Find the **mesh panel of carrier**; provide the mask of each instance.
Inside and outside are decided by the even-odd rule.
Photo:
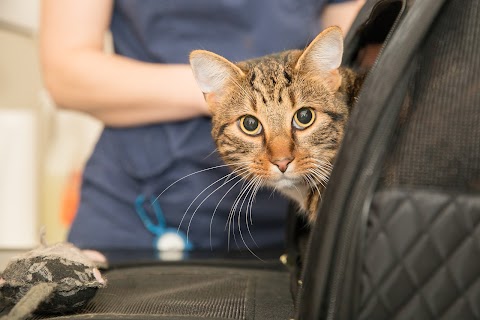
[[[408,107],[397,131],[397,141],[388,161],[386,185],[435,186],[444,189],[467,190],[480,190],[480,23],[480,2],[468,0],[448,1],[442,11],[449,13],[439,15],[419,53],[417,74],[406,98]]]
[[[227,267],[213,267],[198,265],[155,265],[116,269],[106,272],[108,283],[107,288],[98,291],[94,298],[79,314],[59,316],[47,316],[37,315],[32,319],[151,319],[155,318],[176,319],[286,319],[292,316],[293,305],[289,290],[289,281],[288,274],[284,271]]]
[[[384,177],[379,189],[374,195],[369,213],[362,273],[362,295],[359,319],[480,319],[480,310],[478,303],[480,296],[480,182],[480,1],[456,0],[446,2],[417,54],[415,62],[417,68],[405,98],[404,109],[400,117],[391,151],[387,158]]]

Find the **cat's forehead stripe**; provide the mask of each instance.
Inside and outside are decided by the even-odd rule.
[[[249,84],[256,97],[257,104],[267,105],[269,102],[274,104],[280,104],[290,97],[290,91],[285,96],[285,88],[289,87],[292,81],[292,77],[289,72],[290,72],[289,61],[288,54],[276,54],[259,60],[257,59],[246,62]],[[253,105],[250,107],[257,113],[257,106]]]

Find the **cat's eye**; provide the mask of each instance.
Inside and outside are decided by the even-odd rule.
[[[315,112],[310,108],[305,107],[300,109],[294,115],[292,123],[295,128],[298,129],[302,130],[312,125],[315,120]]]
[[[258,119],[253,116],[249,115],[248,115],[241,117],[239,120],[239,125],[242,131],[247,134],[250,135],[254,136],[260,134],[262,131],[262,126]]]

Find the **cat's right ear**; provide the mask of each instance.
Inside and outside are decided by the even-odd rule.
[[[317,74],[322,75],[326,81],[326,85],[333,91],[335,91],[341,86],[341,77],[338,70],[342,61],[343,49],[343,35],[341,29],[336,26],[332,26],[321,32],[310,44],[304,51],[298,60],[295,69]]]
[[[224,92],[226,87],[233,81],[237,81],[238,78],[245,76],[242,70],[234,64],[221,56],[205,50],[195,50],[190,55],[190,64],[192,68],[194,76],[209,105],[217,100]]]

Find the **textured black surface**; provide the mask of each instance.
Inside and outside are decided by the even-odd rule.
[[[374,197],[370,213],[363,267],[362,285],[363,293],[360,319],[480,319],[480,195],[462,195],[444,192],[409,189],[392,189],[379,192]]]
[[[432,186],[460,190],[480,190],[480,60],[480,2],[468,0],[447,1],[432,28],[420,51],[418,62],[418,71],[407,98],[410,108],[403,116],[399,124],[397,141],[388,161],[386,179],[388,185]]]
[[[50,319],[80,319],[93,318],[97,319],[116,318],[140,319],[159,318],[173,319],[177,317],[183,319],[288,319],[293,311],[293,305],[289,290],[289,277],[287,272],[256,269],[242,269],[232,268],[172,265],[166,266],[158,265],[140,267],[124,268],[110,271],[106,273],[108,284],[107,288],[100,290],[87,307],[75,316],[56,317]],[[38,315],[35,319],[44,319]]]
[[[363,244],[362,258],[360,319],[480,319],[480,124],[480,2],[467,0],[447,1],[433,25],[417,55],[417,71],[411,83],[406,99],[407,109],[402,113],[398,123],[395,143],[386,161],[384,179],[374,196],[368,219],[367,238]]]

